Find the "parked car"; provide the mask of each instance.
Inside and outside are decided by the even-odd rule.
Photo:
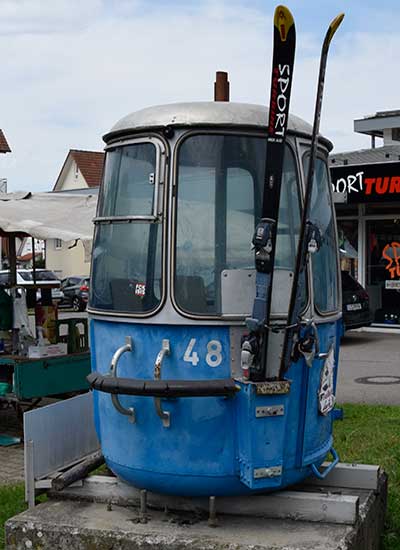
[[[341,271],[342,283],[342,303],[344,331],[370,325],[372,321],[372,315],[369,304],[369,297],[367,291],[346,271]]]
[[[63,294],[60,288],[61,282],[54,272],[50,270],[40,268],[35,270],[36,276],[36,284],[41,287],[46,288],[46,286],[52,287],[51,290],[51,300],[57,303],[62,301],[63,297]],[[34,285],[33,269],[17,269],[17,285],[28,290],[28,289]],[[8,286],[9,284],[10,270],[0,270],[0,285]],[[39,302],[41,299],[41,289],[39,288],[36,293],[36,298]]]
[[[61,280],[61,289],[64,295],[61,305],[67,305],[73,308],[74,311],[84,311],[87,306],[89,295],[89,277],[77,276],[71,276]]]

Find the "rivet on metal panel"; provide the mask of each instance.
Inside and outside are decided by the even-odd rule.
[[[285,413],[284,409],[284,405],[278,405],[276,406],[272,406],[256,407],[255,414],[256,418],[268,417],[279,416],[283,416]]]
[[[254,469],[253,474],[254,479],[269,478],[278,477],[282,475],[282,466],[277,466],[273,467],[265,468],[260,468]]]
[[[271,381],[259,383],[256,384],[256,395],[267,395],[286,394],[290,392],[290,380],[283,380],[281,381]]]

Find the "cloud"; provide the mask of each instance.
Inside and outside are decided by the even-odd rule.
[[[253,7],[247,8],[239,3],[209,2],[180,6],[167,3],[149,5],[140,2],[87,0],[79,2],[75,0],[41,0],[41,15],[37,13],[37,1],[3,0],[0,18],[0,46],[2,53],[0,101],[2,115],[0,122],[14,153],[0,157],[0,177],[8,177],[10,189],[48,190],[52,188],[69,148],[102,149],[101,137],[121,116],[146,106],[179,101],[212,100],[215,70],[227,70],[230,76],[232,101],[267,103],[269,94],[272,36],[272,14]],[[399,78],[395,72],[389,74],[389,67],[396,67],[400,40],[396,34],[351,33],[341,29],[332,46],[332,54],[329,60],[321,128],[327,136],[336,139],[337,151],[367,145],[369,139],[355,136],[352,127],[352,119],[377,110],[396,107]],[[293,89],[293,112],[309,120],[313,117],[320,44],[314,33],[308,29],[298,34],[298,48]]]

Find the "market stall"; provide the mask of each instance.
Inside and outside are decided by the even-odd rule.
[[[60,239],[72,243],[81,240],[89,258],[92,241],[92,222],[96,209],[97,197],[92,195],[82,195],[20,192],[0,195],[0,236],[7,241],[8,277],[0,283],[0,403],[12,404],[20,414],[23,408],[35,406],[43,397],[68,394],[87,389],[86,375],[90,372],[90,355],[88,341],[87,318],[58,319],[57,307],[52,300],[52,289],[60,285],[58,281],[43,282],[36,275],[35,254],[33,254],[32,284],[28,287],[17,282],[16,238],[31,237],[34,251],[34,240]]]

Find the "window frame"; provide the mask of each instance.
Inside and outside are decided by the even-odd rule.
[[[168,223],[169,183],[169,168],[170,149],[168,141],[160,134],[151,132],[134,135],[125,139],[119,137],[109,142],[105,148],[105,152],[114,150],[129,145],[145,143],[152,143],[156,149],[156,164],[155,181],[158,185],[158,196],[154,197],[153,212],[157,209],[159,214],[155,217],[151,216],[99,216],[104,200],[104,185],[105,169],[103,172],[96,215],[93,221],[95,225],[93,241],[94,244],[98,228],[101,224],[126,223],[143,223],[147,224],[158,223],[162,229],[161,250],[161,291],[160,300],[154,309],[144,312],[121,311],[100,309],[91,305],[90,300],[93,283],[93,260],[91,264],[90,275],[90,288],[89,301],[87,309],[88,313],[106,317],[133,318],[148,318],[157,314],[165,304],[167,296],[167,286],[166,277],[168,273],[167,267],[168,249]]]
[[[169,292],[171,301],[174,308],[184,318],[209,321],[231,321],[242,322],[246,319],[246,314],[229,314],[224,315],[220,314],[208,315],[198,314],[189,312],[181,308],[175,298],[176,245],[177,241],[177,216],[178,194],[178,159],[180,147],[185,140],[193,136],[206,135],[215,135],[262,138],[268,140],[265,131],[249,131],[237,129],[233,130],[223,130],[216,128],[211,128],[202,130],[198,129],[185,132],[178,138],[175,144],[173,154],[173,164],[174,168],[171,181],[172,195],[171,222],[171,254],[169,278],[170,282]],[[293,158],[293,163],[296,171],[297,189],[299,201],[300,218],[300,222],[304,200],[301,181],[302,168],[295,141],[287,139],[284,144],[289,148]],[[305,306],[302,311],[306,311],[309,305],[310,296],[308,278],[306,273],[306,297]],[[287,318],[287,315],[273,314],[270,319],[278,319]],[[294,138],[297,135],[289,131],[288,135]]]

